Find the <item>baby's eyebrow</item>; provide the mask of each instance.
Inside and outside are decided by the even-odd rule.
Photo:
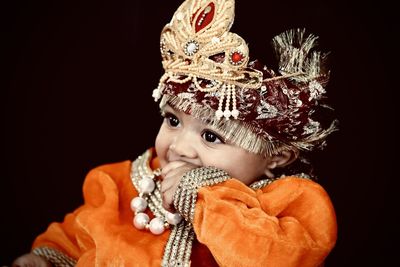
[[[175,112],[184,112],[180,110],[174,106],[167,102],[161,109],[165,111],[166,108],[168,107],[174,111]]]
[[[204,119],[202,120],[205,124],[210,125],[212,125],[212,120],[208,118],[209,119]]]
[[[166,104],[160,108],[161,115],[162,114],[164,114],[169,111],[165,110],[169,108],[168,107],[174,111],[178,111],[172,107],[172,106],[167,103],[168,104]]]

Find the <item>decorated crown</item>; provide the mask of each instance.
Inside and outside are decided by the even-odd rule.
[[[251,152],[269,155],[275,154],[284,149],[294,148],[309,150],[323,145],[326,136],[336,129],[335,120],[326,127],[312,116],[319,110],[328,108],[324,103],[325,87],[329,78],[329,71],[325,66],[326,55],[315,50],[317,37],[311,34],[307,36],[304,29],[292,29],[277,36],[272,40],[279,63],[278,75],[271,69],[257,61],[250,62],[248,46],[242,37],[229,31],[234,21],[234,0],[185,0],[176,11],[171,21],[162,30],[160,44],[164,74],[161,78],[158,86],[153,92],[153,97],[157,102],[162,96],[161,107],[167,103],[208,123],[233,143]]]

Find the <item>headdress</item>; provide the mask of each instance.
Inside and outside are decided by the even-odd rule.
[[[153,94],[156,101],[162,97],[161,106],[167,103],[184,112],[192,115],[208,123],[233,143],[251,152],[268,155],[279,153],[280,150],[294,147],[303,150],[311,150],[324,144],[325,137],[336,129],[335,121],[326,126],[313,116],[321,109],[328,108],[324,104],[325,87],[329,78],[329,71],[325,66],[326,55],[314,49],[316,45],[317,37],[313,35],[306,35],[304,29],[292,29],[273,38],[273,46],[279,61],[278,73],[256,61],[250,61],[248,46],[242,37],[229,31],[234,21],[234,0],[185,0],[176,11],[171,21],[162,30],[160,44],[163,68],[165,72]]]

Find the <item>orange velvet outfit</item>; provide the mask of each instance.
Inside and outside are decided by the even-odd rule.
[[[259,190],[254,190],[234,179],[209,187],[199,189],[193,224],[197,239],[192,246],[191,266],[275,266],[319,266],[335,245],[337,230],[335,212],[328,195],[320,185],[307,179],[292,177],[282,178]],[[131,160],[95,168],[88,173],[83,186],[84,204],[73,212],[67,215],[62,223],[52,223],[44,233],[38,236],[34,242],[33,247],[51,247],[77,260],[77,266],[161,266],[161,261],[170,230],[166,230],[163,234],[157,236],[147,231],[135,229],[132,222],[134,214],[130,208],[130,200],[138,194],[130,179]],[[158,168],[158,161],[155,157],[151,163],[153,169]]]

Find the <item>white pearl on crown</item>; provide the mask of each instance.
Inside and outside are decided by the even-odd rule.
[[[223,113],[225,118],[228,120],[231,115],[231,110],[230,112],[227,108]]]
[[[220,42],[220,38],[214,36],[215,37],[212,37],[211,41],[214,45],[215,44]]]
[[[177,20],[182,20],[184,18],[184,14],[182,12],[178,12],[176,15]]]
[[[233,117],[236,119],[237,119],[239,115],[239,111],[237,109],[233,109],[235,110],[231,110],[233,111],[231,112]]]
[[[188,53],[192,54],[193,53],[196,51],[197,47],[195,43],[189,43],[187,47],[187,49]]]
[[[161,93],[159,88],[157,88],[153,90],[152,96],[156,102],[160,99],[162,94]]]
[[[199,45],[197,41],[193,40],[189,40],[184,46],[184,53],[188,56],[192,56],[196,53],[197,53],[199,49]]]
[[[222,110],[218,109],[215,114],[216,114],[216,116],[219,120],[223,115],[224,114]]]

